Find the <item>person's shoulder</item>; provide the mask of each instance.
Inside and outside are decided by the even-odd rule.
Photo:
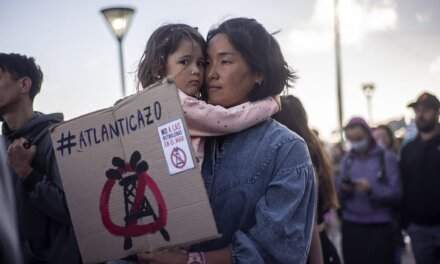
[[[401,155],[405,155],[412,152],[416,148],[418,147],[421,142],[419,137],[417,136],[416,136],[404,144],[401,148]]]
[[[264,122],[265,136],[266,138],[270,138],[272,143],[276,145],[289,143],[294,144],[298,143],[301,144],[305,144],[305,140],[296,133],[290,130],[286,127],[280,123],[272,119],[270,119]]]
[[[299,166],[306,166],[311,165],[311,161],[309,152],[306,144],[303,138],[294,132],[285,127],[285,126],[274,120],[271,119],[264,122],[261,126],[264,132],[263,136],[261,138],[258,143],[265,145],[267,150],[266,155],[280,158],[289,156],[292,165],[295,164]]]
[[[295,169],[306,170],[311,173],[313,170],[312,160],[305,140],[296,133],[292,131],[280,123],[274,120],[268,120],[266,125],[267,127],[264,137],[268,145],[268,150],[267,155],[268,155],[278,162],[288,161],[287,163],[283,163],[284,170],[289,171]],[[308,175],[314,175],[306,173]]]
[[[398,157],[397,153],[392,150],[393,149],[383,149],[384,154],[387,156],[393,157],[397,158]]]
[[[47,114],[40,112],[35,111],[33,120],[35,120],[34,122],[39,124],[40,123],[45,123],[48,125],[50,125],[62,122],[64,119],[63,113],[53,113]]]
[[[387,162],[393,162],[397,163],[398,161],[398,157],[397,153],[396,153],[393,151],[389,149],[382,149],[384,157]]]
[[[274,139],[288,140],[293,141],[297,141],[304,142],[303,138],[301,137],[296,133],[292,131],[282,124],[277,121],[273,119],[268,120],[264,122],[265,124],[266,134],[275,137]]]
[[[342,156],[338,166],[341,167],[341,166],[343,167],[347,166],[348,163],[352,163],[355,156],[356,155],[352,155],[354,154],[349,150],[350,151],[346,151]]]
[[[50,134],[50,130],[51,126],[63,121],[63,116],[61,113],[45,114],[39,112],[35,112],[36,118],[33,119],[33,129],[36,129],[32,133],[32,139],[37,146],[37,147],[41,149],[40,153],[42,153],[45,155],[52,151],[52,142]]]

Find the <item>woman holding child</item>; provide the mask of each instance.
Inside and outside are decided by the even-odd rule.
[[[274,98],[296,78],[286,63],[276,40],[255,19],[235,18],[226,21],[208,33],[207,46],[198,31],[186,25],[165,25],[154,32],[149,41],[138,71],[139,80],[144,88],[150,84],[165,77],[174,79],[180,91],[181,100],[196,151],[203,161],[202,174],[221,238],[192,246],[189,250],[172,250],[150,253],[142,253],[137,256],[142,263],[306,263],[313,225],[316,200],[314,172],[306,145],[300,137],[269,117],[280,110]],[[200,100],[206,97],[207,103]]]

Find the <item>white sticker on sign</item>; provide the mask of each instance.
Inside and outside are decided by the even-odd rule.
[[[186,136],[185,131],[182,120],[179,119],[158,127],[158,130],[169,172],[171,175],[188,170],[194,168],[194,164],[188,142]]]

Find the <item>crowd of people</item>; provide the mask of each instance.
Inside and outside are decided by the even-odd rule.
[[[285,60],[277,40],[254,18],[232,18],[209,31],[206,40],[195,28],[185,24],[167,24],[156,29],[148,40],[137,70],[140,90],[166,78],[175,81],[181,103],[215,219],[221,237],[182,248],[175,248],[153,252],[143,251],[125,259],[108,261],[114,263],[307,263],[315,264],[330,263],[360,264],[365,263],[400,263],[402,252],[402,229],[410,235],[416,263],[440,263],[440,207],[436,202],[440,195],[440,132],[439,117],[440,103],[436,96],[425,92],[412,104],[418,133],[415,138],[398,147],[392,130],[385,125],[372,128],[364,119],[355,116],[343,128],[348,147],[340,141],[328,152],[315,131],[310,128],[306,111],[299,98],[292,95],[278,96],[298,78]],[[82,263],[51,142],[48,127],[64,120],[62,114],[44,114],[34,110],[33,103],[42,86],[43,72],[32,57],[14,53],[0,53],[0,113],[4,146],[0,142],[0,189],[2,214],[0,218],[0,259],[2,263]],[[342,256],[327,232],[328,215],[335,211],[341,221]]]
[[[365,120],[359,117],[352,118],[343,129],[349,146],[345,151],[339,143],[333,147],[334,163],[338,168],[334,174],[340,204],[339,213],[342,224],[342,255],[345,263],[402,263],[402,255],[405,250],[404,233],[410,235],[411,247],[416,263],[438,263],[440,259],[440,248],[438,242],[439,213],[440,207],[434,202],[438,197],[437,187],[439,183],[437,178],[440,173],[440,146],[439,142],[440,136],[439,118],[440,102],[435,95],[424,92],[412,103],[408,105],[415,113],[414,121],[418,131],[416,135],[407,140],[398,140],[389,126],[383,124],[371,128]]]

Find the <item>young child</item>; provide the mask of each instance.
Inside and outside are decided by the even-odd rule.
[[[231,108],[211,105],[201,99],[201,89],[204,80],[206,43],[196,28],[183,24],[168,24],[160,27],[154,31],[147,43],[145,50],[138,67],[138,79],[143,89],[164,78],[173,79],[179,91],[180,99],[189,130],[198,163],[202,163],[204,148],[203,137],[224,135],[241,131],[255,125],[260,122],[267,119],[280,110],[280,104],[275,98],[271,97],[255,102],[247,102]]]

